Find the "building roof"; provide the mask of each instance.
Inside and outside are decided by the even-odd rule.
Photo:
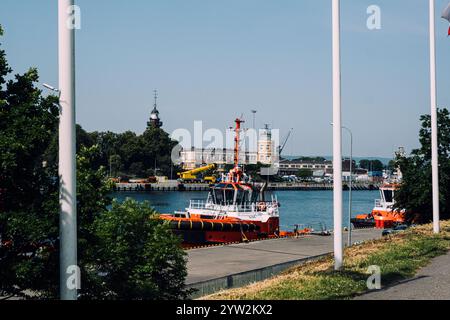
[[[287,164],[332,164],[332,161],[328,160],[309,159],[303,159],[299,158],[301,159],[295,159],[291,160],[287,159],[282,159],[281,158],[280,163]]]

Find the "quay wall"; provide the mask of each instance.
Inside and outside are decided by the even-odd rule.
[[[209,184],[203,183],[181,183],[175,180],[170,180],[170,181],[158,183],[117,183],[114,188],[114,191],[121,192],[140,192],[163,191],[171,192],[178,191],[208,191],[210,187]],[[271,191],[312,191],[333,190],[333,184],[327,183],[269,183],[267,189]],[[377,183],[358,183],[353,185],[353,190],[357,191],[366,190],[378,190],[381,184]],[[348,190],[349,188],[348,184],[344,182],[344,190]]]
[[[329,190],[333,190],[333,183],[269,183],[268,190],[301,190],[306,191]],[[364,190],[377,190],[381,187],[379,183],[353,183],[352,189],[357,191]],[[343,189],[348,191],[349,187],[349,183],[343,183]]]

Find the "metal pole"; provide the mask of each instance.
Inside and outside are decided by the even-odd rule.
[[[438,147],[438,135],[437,112],[437,103],[436,80],[436,56],[435,33],[435,0],[429,0],[430,28],[430,81],[431,112],[431,114],[432,156],[432,194],[433,202],[433,227],[434,233],[440,233],[439,193],[439,170]]]
[[[77,300],[77,290],[68,286],[70,282],[70,277],[74,274],[69,272],[77,265],[77,220],[76,197],[76,151],[75,118],[75,81],[74,28],[70,28],[68,22],[73,20],[71,6],[75,5],[73,0],[58,0],[59,50],[59,72],[60,104],[61,110],[59,128],[59,143],[60,209],[60,296],[62,300]]]
[[[253,129],[256,130],[256,116],[257,110],[251,110],[251,111],[253,115]]]
[[[353,173],[352,175],[353,169],[353,136],[352,132],[349,128],[345,127],[342,128],[346,130],[349,132],[350,136],[350,173],[349,194],[349,208],[348,229],[348,246],[350,247],[352,244],[352,226],[351,222],[352,212],[352,193],[353,183],[352,178],[353,180]]]
[[[333,166],[334,200],[334,248],[335,270],[341,269],[343,264],[343,250],[342,227],[342,197],[343,193],[342,178],[342,149],[341,98],[341,83],[340,60],[340,0],[332,0],[333,55]]]

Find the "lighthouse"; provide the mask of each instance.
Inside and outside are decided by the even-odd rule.
[[[148,126],[154,128],[161,128],[163,124],[159,117],[159,112],[157,108],[157,104],[158,94],[157,90],[154,90],[154,106],[152,111],[150,115],[150,119],[148,123]]]

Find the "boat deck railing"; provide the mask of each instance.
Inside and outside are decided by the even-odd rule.
[[[215,204],[212,202],[201,200],[190,200],[190,204],[189,209],[207,210],[211,210],[220,212],[224,211],[231,212],[252,213],[265,212],[268,208],[274,209],[278,209],[278,203],[274,202],[260,202],[256,203],[252,202],[248,202],[240,204],[234,204],[231,202],[226,202],[222,204]]]

